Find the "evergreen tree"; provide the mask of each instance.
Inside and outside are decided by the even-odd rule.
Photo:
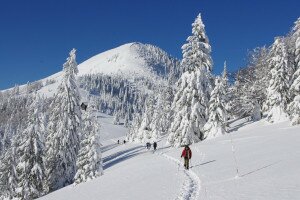
[[[213,138],[225,134],[226,129],[225,131],[226,119],[227,119],[225,105],[226,107],[226,99],[225,95],[226,95],[225,87],[226,83],[224,79],[219,77],[216,77],[215,83],[215,87],[212,92],[211,95],[209,110],[210,115],[208,120],[204,127],[204,137],[207,139]],[[224,72],[227,69],[225,68]]]
[[[0,197],[5,197],[3,198],[11,199],[15,197],[16,195],[17,182],[17,178],[16,165],[17,165],[15,149],[14,145],[8,149],[0,158],[1,159],[0,166]]]
[[[102,175],[102,163],[100,147],[99,131],[100,127],[92,113],[92,109],[88,108],[86,112],[83,115],[83,137],[80,144],[80,148],[77,160],[77,172],[75,176],[75,184],[78,184],[82,182],[88,181]]]
[[[43,118],[41,115],[41,106],[40,101],[38,96],[34,103],[30,107],[29,111],[27,128],[23,131],[21,141],[16,151],[18,156],[19,160],[16,171],[17,171],[18,179],[17,192],[16,196],[22,199],[34,199],[40,197],[43,193],[43,186],[45,175],[44,165],[43,161],[44,157],[44,125],[42,120]]]
[[[199,14],[192,25],[192,36],[187,37],[187,43],[182,47],[183,55],[182,65],[184,72],[177,83],[177,90],[172,107],[175,114],[173,123],[172,123],[168,140],[169,143],[174,146],[178,146],[197,142],[203,138],[203,127],[206,122],[208,109],[209,97],[212,87],[210,70],[212,70],[212,60],[210,55],[211,49],[208,39],[205,32],[204,25],[201,18],[201,15]]]
[[[154,98],[151,94],[147,99],[146,101],[146,105],[145,110],[142,116],[142,120],[137,134],[137,140],[141,142],[145,142],[150,140],[152,139],[156,140],[158,136],[153,134],[153,132],[151,128],[151,123],[153,119],[154,112],[154,108],[155,104]]]
[[[154,107],[154,112],[150,126],[151,131],[152,129],[152,133],[156,138],[159,136],[165,135],[168,131],[170,127],[172,119],[171,120],[172,115],[171,106],[173,99],[173,91],[170,84],[166,85],[168,86],[161,86],[161,87],[158,92],[158,96],[156,102],[155,109]]]
[[[292,94],[293,100],[289,105],[289,112],[291,120],[293,125],[298,124],[300,124],[300,18],[298,18],[293,29],[292,40],[293,42],[294,40],[294,56],[295,60],[294,62],[296,71],[293,75],[293,80],[292,84],[290,88],[290,93]]]
[[[137,136],[141,123],[142,120],[141,115],[140,113],[134,113],[133,118],[133,119],[129,128],[128,131],[126,138],[126,140],[130,141],[131,142],[135,141],[137,137]]]
[[[76,170],[76,158],[78,153],[80,141],[81,127],[80,94],[76,82],[75,76],[78,72],[76,60],[75,49],[70,52],[70,55],[63,67],[63,78],[54,99],[50,107],[53,108],[49,117],[49,123],[47,140],[46,145],[47,152],[46,153],[47,191],[52,191],[72,183]]]
[[[120,116],[119,112],[115,112],[114,117],[113,124],[115,125],[119,125],[120,123]]]
[[[267,100],[266,104],[270,109],[268,113],[267,120],[270,122],[275,122],[283,120],[286,120],[287,115],[286,114],[286,108],[288,101],[289,75],[288,77],[287,70],[288,64],[286,48],[282,38],[276,38],[274,44],[273,44],[270,52],[271,56],[269,60],[269,63],[271,71],[271,78],[267,92]]]

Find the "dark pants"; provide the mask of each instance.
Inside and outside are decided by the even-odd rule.
[[[189,169],[189,159],[188,158],[184,158],[184,165],[186,169]]]

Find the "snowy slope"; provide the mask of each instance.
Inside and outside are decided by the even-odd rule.
[[[93,181],[81,184],[75,187],[71,186],[67,187],[43,197],[42,199],[70,199],[74,200],[81,199],[196,199],[230,200],[234,199],[243,200],[280,200],[284,199],[293,200],[298,200],[300,196],[300,150],[299,146],[300,138],[300,127],[291,127],[288,122],[272,124],[263,121],[252,123],[245,120],[239,120],[231,124],[231,132],[240,176],[236,179],[236,166],[232,152],[232,145],[230,135],[192,145],[193,156],[191,169],[187,171],[182,168],[180,157],[181,149],[173,149],[165,146],[165,137],[160,141],[157,152],[153,154],[138,144],[123,144],[117,145],[113,137],[121,137],[120,131],[111,127],[111,138],[103,141],[104,175]],[[107,132],[111,126],[108,118],[104,118],[105,124]]]

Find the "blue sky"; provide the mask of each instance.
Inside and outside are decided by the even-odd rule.
[[[135,41],[157,45],[172,55],[181,58],[181,47],[191,32],[191,24],[200,11],[212,46],[214,63],[214,72],[219,73],[222,69],[224,60],[227,60],[228,68],[232,71],[244,65],[246,57],[248,51],[258,46],[269,45],[273,42],[273,37],[287,34],[300,14],[300,0],[294,0],[277,1],[271,0],[222,0],[135,0],[42,0],[0,0],[0,89],[40,79],[56,72],[60,71],[69,51],[74,47],[78,50],[77,55],[79,63],[94,55],[122,44]]]

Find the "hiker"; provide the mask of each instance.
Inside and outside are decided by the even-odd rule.
[[[154,151],[155,151],[157,147],[157,143],[155,141],[153,144]]]
[[[147,141],[146,146],[148,150],[152,147],[151,146],[150,142],[148,142]]]
[[[126,141],[126,140],[124,140],[123,142],[125,145]]]
[[[118,145],[120,142],[118,139],[117,141]]]
[[[187,169],[189,169],[189,160],[191,159],[192,155],[191,149],[190,149],[188,145],[186,145],[183,150],[181,156],[181,158],[184,157],[184,167]]]

